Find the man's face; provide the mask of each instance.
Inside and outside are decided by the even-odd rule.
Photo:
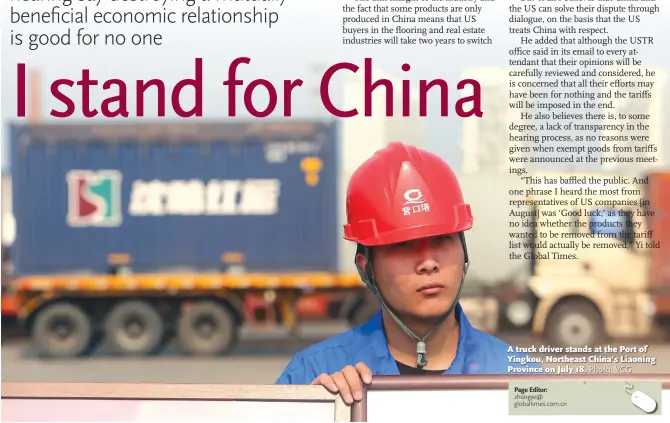
[[[457,295],[462,276],[464,261],[464,253],[459,234],[455,234],[372,248],[372,256],[374,281],[388,305],[399,314],[411,319],[428,320],[437,319],[448,310]],[[365,257],[359,253],[356,259],[358,265],[365,269],[367,264]]]

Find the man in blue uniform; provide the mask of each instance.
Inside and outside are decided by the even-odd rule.
[[[460,186],[452,170],[442,159],[428,152],[398,143],[391,143],[360,166],[350,180],[346,198],[347,222],[344,228],[345,238],[358,244],[355,262],[363,281],[381,302],[381,310],[367,323],[301,351],[290,362],[276,384],[319,384],[334,393],[339,392],[346,403],[361,399],[363,383],[370,383],[372,375],[425,374],[507,374],[511,372],[542,372],[541,366],[525,363],[526,354],[517,353],[514,347],[472,327],[458,302],[469,263],[464,232],[472,228],[473,220],[469,204],[464,203]]]

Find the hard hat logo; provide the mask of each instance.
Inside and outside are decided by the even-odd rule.
[[[414,204],[420,204],[425,202],[421,190],[417,189],[412,189],[405,191],[404,196],[405,201],[405,205]]]
[[[423,195],[420,189],[410,189],[405,192],[403,196],[405,200],[404,206],[402,208],[402,212],[404,216],[408,216],[413,214],[425,212],[429,212],[431,210],[429,205]]]
[[[402,208],[402,212],[404,216],[408,216],[413,214],[425,212],[429,212],[430,208],[429,204],[424,202],[419,205],[415,205],[411,207],[407,206],[406,206]]]

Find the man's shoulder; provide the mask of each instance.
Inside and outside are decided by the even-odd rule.
[[[300,351],[296,355],[296,357],[306,358],[314,356],[320,356],[325,354],[329,354],[335,351],[341,350],[345,350],[352,347],[359,335],[360,327],[356,327],[316,343]]]
[[[276,383],[281,384],[308,384],[322,373],[330,374],[339,371],[348,364],[355,365],[357,361],[357,353],[366,347],[359,345],[365,336],[361,333],[362,325],[314,344],[296,353]]]
[[[486,358],[488,373],[503,374],[514,373],[516,369],[532,367],[541,367],[535,359],[523,350],[495,336],[473,328],[472,336],[477,344],[479,353]]]
[[[510,351],[516,351],[515,347],[499,338],[491,334],[487,333],[475,328],[473,328],[471,337],[472,336],[479,347],[485,349],[490,353],[495,355],[502,354],[506,354]]]

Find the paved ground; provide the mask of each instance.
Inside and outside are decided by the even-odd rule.
[[[100,382],[212,383],[243,384],[272,384],[294,353],[316,341],[345,329],[341,324],[305,327],[299,334],[299,339],[288,340],[285,334],[278,331],[260,333],[245,330],[242,343],[232,356],[206,359],[187,357],[174,347],[168,348],[161,356],[131,359],[111,356],[105,352],[104,347],[92,357],[67,360],[46,360],[36,358],[27,339],[3,339],[2,352],[2,381]],[[646,355],[657,358],[657,364],[633,364],[633,373],[670,373],[670,343],[653,343]],[[517,346],[529,346],[541,343],[527,337],[515,335],[500,336]],[[597,364],[598,369],[608,368],[615,373],[618,364]],[[560,366],[577,367],[582,364],[573,363]],[[609,354],[618,357],[623,354]],[[641,354],[627,354],[632,357]],[[643,341],[635,345],[645,345]],[[573,358],[581,354],[572,354]],[[543,358],[548,354],[540,354]]]
[[[298,351],[328,336],[336,334],[346,329],[345,325],[327,324],[304,328],[298,334],[298,339],[288,339],[287,335],[280,331],[262,331],[244,330],[240,345],[231,356],[212,358],[196,358],[185,356],[177,347],[168,347],[159,356],[135,358],[111,356],[103,345],[92,357],[63,360],[48,360],[37,358],[30,345],[30,341],[22,337],[3,337],[2,350],[2,381],[96,382],[144,382],[167,383],[216,383],[239,384],[272,384],[282,371],[292,356]]]

